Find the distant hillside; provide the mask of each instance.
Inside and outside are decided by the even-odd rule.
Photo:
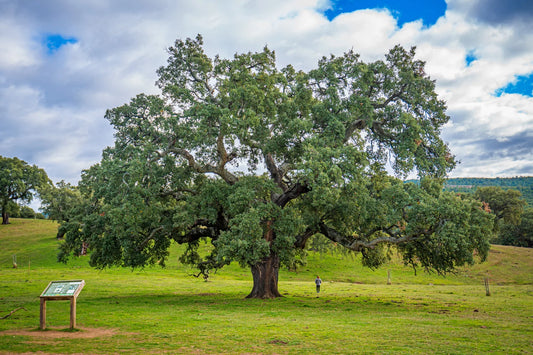
[[[459,192],[474,192],[478,187],[495,186],[501,187],[505,189],[514,189],[520,191],[523,199],[527,202],[530,207],[533,207],[533,177],[515,177],[511,178],[452,178],[448,179],[445,185],[445,190]],[[417,182],[417,180],[408,180],[412,182]]]

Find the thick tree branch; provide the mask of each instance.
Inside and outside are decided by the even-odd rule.
[[[279,187],[284,191],[282,192],[286,192],[288,189],[287,185],[283,182],[283,179],[284,173],[282,169],[278,169],[273,158],[271,154],[269,153],[264,156],[265,162],[272,179],[277,185]]]
[[[232,161],[233,159],[237,157],[237,153],[234,151],[229,154],[227,152],[224,145],[224,136],[220,130],[218,137],[217,138],[217,151],[219,155],[220,160],[217,169],[220,171],[224,170],[226,164]]]
[[[343,142],[344,143],[346,143],[352,136],[356,129],[357,130],[361,130],[365,128],[366,126],[366,122],[362,119],[357,119],[349,124],[346,128],[345,132],[345,136]]]
[[[217,138],[217,151],[219,155],[220,161],[218,165],[218,169],[223,169],[225,165],[228,161],[228,155],[224,145],[224,135],[222,134],[222,130],[220,130],[220,131]]]
[[[215,222],[212,222],[206,219],[198,219],[189,227],[187,231],[183,235],[179,230],[172,238],[180,244],[194,242],[200,239],[206,237],[215,240],[219,237],[221,232],[226,230],[230,227],[228,221],[223,212],[220,209],[217,214],[217,218]]]
[[[139,244],[138,249],[139,250],[143,249],[147,244],[149,241],[153,239],[156,234],[157,233],[162,230],[165,229],[161,226],[159,227],[154,229],[146,238],[143,242]]]
[[[389,103],[397,99],[401,99],[404,92],[408,85],[407,83],[406,83],[401,86],[400,90],[394,93],[390,96],[383,102],[379,104],[376,104],[378,103],[371,105],[376,109],[385,108]]]
[[[353,133],[357,130],[361,130],[367,127],[365,120],[360,118],[351,122],[346,128],[343,143],[345,143],[352,137]],[[399,90],[388,97],[384,102],[380,103],[376,103],[372,104],[373,108],[378,109],[384,108],[393,101],[398,99],[402,99],[403,94],[408,85],[409,84],[403,84]],[[375,131],[379,131],[380,134],[388,138],[393,138],[389,135],[386,135],[380,124],[374,121],[371,128]]]
[[[306,231],[301,234],[297,236],[295,241],[294,246],[299,249],[304,249],[309,238],[318,232],[319,231],[313,228],[307,228]]]
[[[374,121],[371,128],[374,133],[379,136],[385,139],[388,139],[391,143],[395,139],[394,135],[390,133],[385,131],[383,128],[383,123],[378,121]]]
[[[235,184],[239,180],[236,176],[229,172],[222,166],[215,167],[209,164],[203,165],[198,164],[195,160],[192,154],[190,154],[186,149],[173,148],[169,150],[185,158],[188,162],[190,167],[199,173],[213,173],[221,177],[226,182],[231,185]]]
[[[386,237],[380,237],[370,240],[366,240],[349,236],[345,236],[339,233],[334,229],[327,226],[322,221],[319,225],[320,231],[324,236],[348,249],[355,251],[360,251],[364,249],[373,249],[379,244],[399,244],[417,239],[422,236],[432,232],[427,230],[425,233],[402,235],[401,234],[392,232],[392,227],[386,228],[377,228],[368,233],[368,237],[379,231],[385,232],[390,236]]]
[[[282,194],[277,197],[274,201],[277,205],[283,208],[286,204],[292,200],[297,198],[303,194],[304,194],[312,190],[307,184],[298,182],[289,188]]]

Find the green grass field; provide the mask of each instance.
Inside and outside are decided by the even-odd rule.
[[[347,256],[309,254],[308,264],[296,272],[280,272],[280,291],[285,297],[274,300],[244,300],[252,286],[250,271],[233,265],[213,275],[207,283],[190,275],[195,271],[179,264],[177,260],[179,246],[173,246],[168,266],[135,270],[119,268],[96,270],[87,266],[87,257],[78,258],[65,265],[56,263],[57,242],[55,238],[56,224],[50,221],[13,219],[10,225],[0,225],[0,318],[20,307],[25,307],[0,321],[0,353],[85,354],[339,354],[369,353],[446,354],[533,354],[533,249],[494,246],[486,263],[458,270],[457,274],[444,277],[426,274],[420,269],[415,277],[412,269],[396,261],[374,271],[362,267],[358,259]],[[51,301],[47,303],[47,331],[39,331],[39,296],[51,280],[85,279],[86,284],[77,301],[77,330],[69,331],[69,301]],[[313,280],[318,273],[324,281],[320,298],[316,297]],[[489,276],[492,296],[485,296],[484,276]],[[393,285],[387,285],[387,270],[391,271]],[[17,259],[18,268],[13,268],[13,254]]]

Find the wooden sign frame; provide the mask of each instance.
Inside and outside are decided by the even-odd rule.
[[[74,329],[76,325],[76,299],[83,288],[85,284],[85,280],[67,280],[65,281],[51,281],[40,296],[40,324],[39,328],[43,331],[46,327],[46,300],[70,300],[70,329]]]

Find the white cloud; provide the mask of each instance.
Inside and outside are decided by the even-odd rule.
[[[42,95],[39,91],[27,86],[11,87],[0,89],[0,102],[2,102],[0,113],[2,117],[2,130],[0,134],[0,150],[4,156],[17,156],[31,164],[36,164],[44,169],[55,182],[64,179],[75,183],[82,169],[87,168],[97,161],[104,146],[112,144],[111,133],[103,119],[94,119],[103,115],[93,111],[86,112],[72,107],[47,106],[42,103]]]
[[[0,48],[0,71],[4,71],[22,69],[26,67],[37,65],[40,61],[39,54],[39,48],[32,40],[32,35],[29,30],[11,19],[7,19],[4,21],[0,21]]]

